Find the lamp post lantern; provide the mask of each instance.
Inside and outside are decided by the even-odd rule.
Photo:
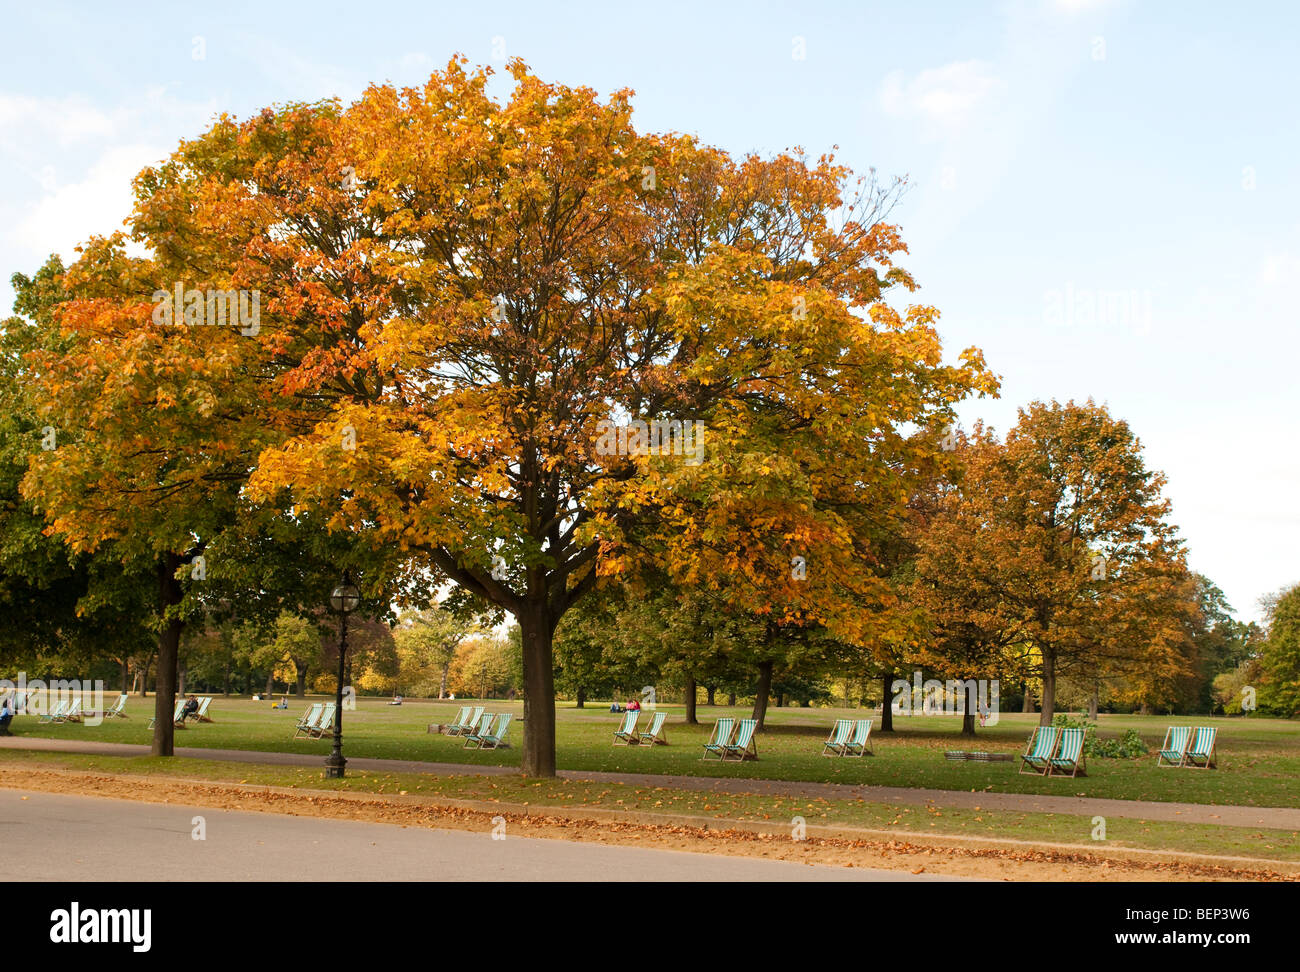
[[[345,570],[341,584],[332,591],[329,599],[331,608],[341,614],[337,691],[334,720],[332,753],[326,758],[326,778],[341,778],[345,776],[346,761],[342,754],[342,735],[343,687],[345,658],[347,645],[347,630],[348,614],[356,609],[360,602],[360,591],[351,582],[350,572]]]

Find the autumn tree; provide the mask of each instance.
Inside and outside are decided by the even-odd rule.
[[[1185,668],[1183,660],[1190,613],[1194,611],[1194,587],[1162,491],[1164,476],[1145,468],[1140,443],[1126,424],[1095,404],[1051,403],[1026,407],[1003,443],[979,425],[963,448],[961,482],[922,543],[927,548],[922,579],[938,595],[949,649],[963,653],[1015,649],[1042,684],[1042,724],[1052,722],[1058,677],[1128,676],[1136,696],[1164,691]]]

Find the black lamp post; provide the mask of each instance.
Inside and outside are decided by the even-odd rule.
[[[344,778],[346,761],[342,754],[342,737],[341,726],[343,706],[343,687],[345,658],[347,643],[347,626],[348,614],[356,609],[360,602],[360,591],[351,582],[350,573],[345,570],[341,584],[334,589],[330,596],[330,605],[333,610],[341,614],[338,675],[332,751],[326,760],[326,778]]]

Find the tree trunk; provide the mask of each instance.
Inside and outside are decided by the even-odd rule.
[[[265,695],[270,696],[273,692],[273,681],[274,677],[273,672],[268,675],[266,684]]]
[[[438,698],[442,699],[446,697],[450,663],[449,659],[442,668],[441,672]]]
[[[976,693],[976,686],[973,681],[968,681],[965,687],[965,700],[962,724],[961,736],[974,738],[975,734],[975,722],[977,702]]]
[[[307,673],[305,668],[297,668],[297,694],[299,701],[305,696],[306,680]]]
[[[716,687],[717,686],[709,685],[706,688],[706,704],[711,707],[716,705],[715,699]]]
[[[684,699],[685,703],[685,720],[687,724],[698,724],[696,708],[697,684],[694,676],[687,676]]]
[[[177,667],[178,672],[177,689],[178,695],[183,697],[186,693],[187,671],[187,666],[183,660],[178,660]]]
[[[1030,685],[1027,681],[1024,685],[1024,693],[1022,705],[1022,713],[1032,713],[1034,709],[1033,699]]]
[[[229,652],[226,657],[224,665],[223,686],[223,690],[224,696],[229,697],[231,694],[231,661]]]
[[[166,554],[158,566],[159,590],[159,613],[164,622],[159,635],[157,680],[155,696],[155,721],[151,746],[151,756],[172,756],[174,752],[174,726],[173,717],[177,676],[178,650],[183,624],[179,618],[166,619],[166,610],[179,604],[183,596],[181,586],[175,575],[181,564],[181,558],[174,554]]]
[[[1040,726],[1050,726],[1053,720],[1056,682],[1055,659],[1055,651],[1051,648],[1044,648],[1042,654],[1043,660],[1042,690],[1040,720]]]
[[[891,694],[893,677],[893,672],[886,672],[881,676],[882,686],[882,711],[879,732],[894,732],[892,718],[892,698]]]
[[[579,686],[576,691],[576,708],[580,709],[584,708],[586,699],[586,691],[585,687]]]
[[[1099,709],[1099,684],[1095,681],[1089,701],[1089,720],[1093,722],[1097,722]]]
[[[122,675],[121,692],[126,695],[129,691],[130,670],[129,667],[129,658],[125,657],[122,660]]]
[[[734,707],[736,704],[736,695],[734,691],[729,693],[728,700],[728,705]]]
[[[554,680],[552,645],[554,627],[544,600],[539,603],[528,603],[518,618],[521,630],[526,709],[526,715],[521,770],[526,777],[553,778],[556,774]]]
[[[771,687],[773,662],[769,660],[759,663],[759,678],[752,718],[757,719],[757,729],[764,729],[765,719]]]
[[[784,691],[777,691],[775,698],[775,707],[780,708],[784,707]]]

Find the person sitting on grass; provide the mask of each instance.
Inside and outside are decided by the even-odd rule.
[[[617,701],[612,701],[609,712],[614,713],[620,713],[624,711],[623,707],[618,704]]]
[[[6,696],[0,706],[0,735],[10,735],[9,726],[14,714],[14,710],[11,697]]]

